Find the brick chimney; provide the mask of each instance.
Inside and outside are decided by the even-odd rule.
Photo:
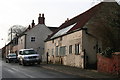
[[[45,24],[45,18],[43,13],[41,17],[41,14],[39,14],[38,20],[38,24]]]
[[[66,18],[68,19],[64,22],[68,22],[69,20],[69,18]]]
[[[31,28],[30,24],[28,27],[29,31]]]
[[[31,24],[32,28],[35,26],[34,20],[33,19]]]

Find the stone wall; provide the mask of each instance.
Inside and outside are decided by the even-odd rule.
[[[80,30],[81,31],[77,31],[67,35],[65,35],[61,37],[59,37],[55,39],[45,42],[45,53],[49,52],[47,53],[49,53],[49,57],[48,61],[53,63],[57,63],[65,65],[77,67],[81,68],[85,68],[83,66],[84,61],[83,59],[82,44],[82,31]],[[61,46],[65,46],[65,54],[63,57],[60,53],[60,48]],[[79,53],[77,54],[75,54],[75,44],[79,44]],[[72,53],[69,53],[69,46],[72,45]],[[58,47],[58,55],[56,55],[56,47]]]

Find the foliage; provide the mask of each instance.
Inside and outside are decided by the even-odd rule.
[[[11,35],[12,37],[12,39],[17,36],[18,36],[23,32],[26,30],[26,29],[27,28],[20,25],[14,25],[11,27],[10,28],[8,31],[8,41],[12,40],[11,39]]]
[[[120,5],[116,4],[118,3],[113,2],[105,3],[106,2],[102,3],[101,7],[100,7],[95,15],[91,20],[92,21],[88,23],[87,26],[89,26],[91,30],[90,30],[92,34],[98,38],[100,41],[101,39],[103,51],[107,49],[105,48],[111,47],[111,48],[115,50],[113,51],[120,51]]]
[[[14,25],[9,29],[9,33],[7,34],[10,34],[11,33],[11,29],[12,29],[12,33],[17,34],[21,34],[24,30],[25,31],[26,28],[20,25]]]
[[[110,57],[108,58],[112,57],[112,53],[115,51],[111,48],[109,47],[107,47],[101,54],[106,57]]]

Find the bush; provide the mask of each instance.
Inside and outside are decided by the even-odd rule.
[[[101,54],[106,57],[110,57],[108,58],[112,57],[112,54],[114,51],[112,48],[108,47],[105,49],[106,50],[101,53]]]

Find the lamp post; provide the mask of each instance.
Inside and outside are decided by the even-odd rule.
[[[10,47],[9,53],[13,52],[12,51],[12,34],[13,32],[11,27],[10,32],[11,33],[10,36],[11,36]]]

